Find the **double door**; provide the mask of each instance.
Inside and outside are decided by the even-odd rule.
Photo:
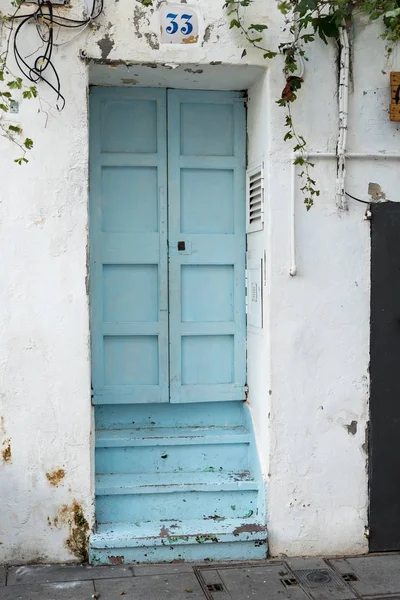
[[[91,88],[90,103],[90,285],[93,402],[98,404],[181,403],[241,400],[245,399],[245,284],[245,112],[243,94],[236,92],[218,92],[151,89]]]

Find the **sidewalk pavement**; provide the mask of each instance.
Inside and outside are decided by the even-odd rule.
[[[116,566],[75,566],[71,565],[0,567],[0,600],[89,600],[93,598],[101,600],[213,600],[348,600],[356,599],[387,600],[400,600],[400,553],[349,558],[321,559],[312,558],[276,559],[264,561],[235,563],[219,563]]]

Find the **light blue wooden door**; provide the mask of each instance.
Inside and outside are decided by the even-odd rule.
[[[245,399],[245,294],[244,283],[245,239],[245,114],[243,95],[239,93],[141,89],[91,88],[90,195],[91,270],[90,274],[93,402],[100,404],[227,401]]]
[[[168,90],[168,187],[169,229],[170,383],[170,399],[175,403],[239,400],[245,399],[245,220],[245,109],[242,93]]]
[[[168,295],[166,165],[166,91],[107,88],[92,88],[90,98],[91,129],[90,148],[90,266],[92,374],[93,402],[99,404],[169,402],[168,363]]]

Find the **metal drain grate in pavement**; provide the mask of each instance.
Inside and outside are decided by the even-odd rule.
[[[293,578],[282,578],[281,581],[284,586],[285,587],[287,588],[298,585],[298,583],[297,579]]]
[[[334,587],[344,587],[343,580],[332,571],[327,569],[306,569],[302,570],[297,570],[293,572],[300,584],[307,588],[311,589],[336,586]]]
[[[207,589],[212,592],[223,591],[224,591],[223,585],[219,583],[214,583],[216,584],[207,584]]]
[[[346,573],[341,575],[344,581],[349,582],[354,582],[359,580],[357,576],[353,573]]]

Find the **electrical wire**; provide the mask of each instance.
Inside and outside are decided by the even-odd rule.
[[[352,195],[347,192],[345,192],[345,195],[353,199],[354,200],[367,205],[371,204],[371,202],[363,200],[360,199]]]
[[[17,14],[25,0],[22,1],[18,9],[11,18],[11,35],[13,28],[14,21],[18,22],[13,39],[13,51],[16,63],[22,74],[31,82],[35,84],[41,81],[57,94],[56,106],[59,111],[63,110],[66,103],[65,98],[61,92],[61,81],[56,68],[52,60],[53,50],[56,46],[61,46],[72,41],[79,35],[95,20],[102,14],[104,0],[93,0],[92,8],[90,14],[86,19],[78,20],[54,14],[54,7],[51,0],[38,0],[38,7],[32,13]],[[21,33],[25,31],[24,25],[33,20],[35,21],[36,30],[42,44],[37,51],[23,57],[20,50],[19,41]],[[73,38],[62,43],[55,43],[54,38],[54,25],[63,28],[72,29],[83,28]],[[29,63],[27,59],[36,54],[39,49],[43,51]]]

